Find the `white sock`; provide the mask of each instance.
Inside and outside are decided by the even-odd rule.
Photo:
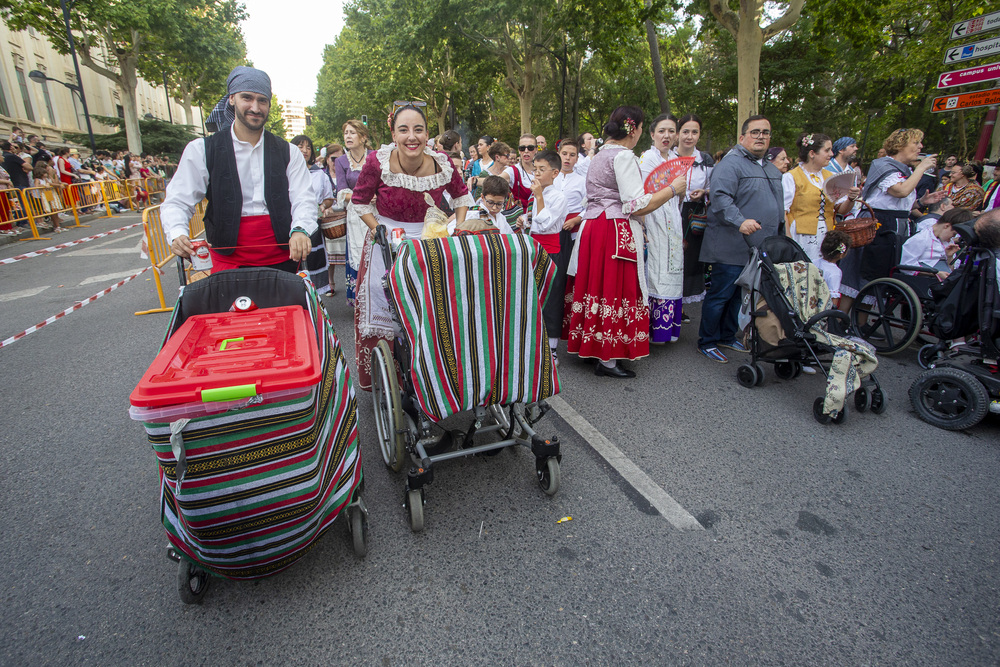
[[[549,336],[548,341],[550,348],[554,350],[558,347],[559,339],[558,337],[550,337]]]
[[[615,367],[617,363],[616,360],[608,361],[600,361],[599,359],[599,363],[606,368],[611,369]]]

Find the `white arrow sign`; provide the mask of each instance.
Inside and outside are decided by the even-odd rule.
[[[961,46],[951,48],[946,50],[944,61],[944,65],[950,65],[980,58],[996,54],[1000,54],[1000,36]]]
[[[953,25],[950,37],[953,40],[995,30],[1000,29],[1000,11],[992,13],[958,22]]]

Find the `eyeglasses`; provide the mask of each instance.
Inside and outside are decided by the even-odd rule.
[[[518,148],[519,151],[524,152],[529,151],[533,151],[537,150],[537,146],[533,145],[520,145]]]
[[[772,133],[770,129],[752,129],[754,130],[749,130],[748,134],[753,138],[766,137],[770,137]]]
[[[505,202],[503,201],[494,201],[483,199],[483,204],[491,208],[499,208],[503,206]]]

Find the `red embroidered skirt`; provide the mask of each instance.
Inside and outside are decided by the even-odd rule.
[[[609,219],[602,213],[599,217],[587,221],[581,233],[568,338],[568,351],[583,357],[609,361],[617,359],[633,360],[648,356],[650,323],[648,305],[642,297],[639,281],[636,249],[641,250],[642,239],[633,239],[628,219]]]
[[[243,267],[269,266],[282,263],[289,259],[289,250],[287,245],[278,245],[269,215],[241,217],[239,226],[236,247],[230,255],[223,255],[211,250],[212,272]]]

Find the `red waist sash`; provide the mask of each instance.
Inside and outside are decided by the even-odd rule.
[[[271,223],[270,215],[241,217],[236,246],[232,254],[223,255],[210,250],[213,265],[212,272],[250,266],[268,266],[281,263],[289,259],[288,245],[278,245]]]

